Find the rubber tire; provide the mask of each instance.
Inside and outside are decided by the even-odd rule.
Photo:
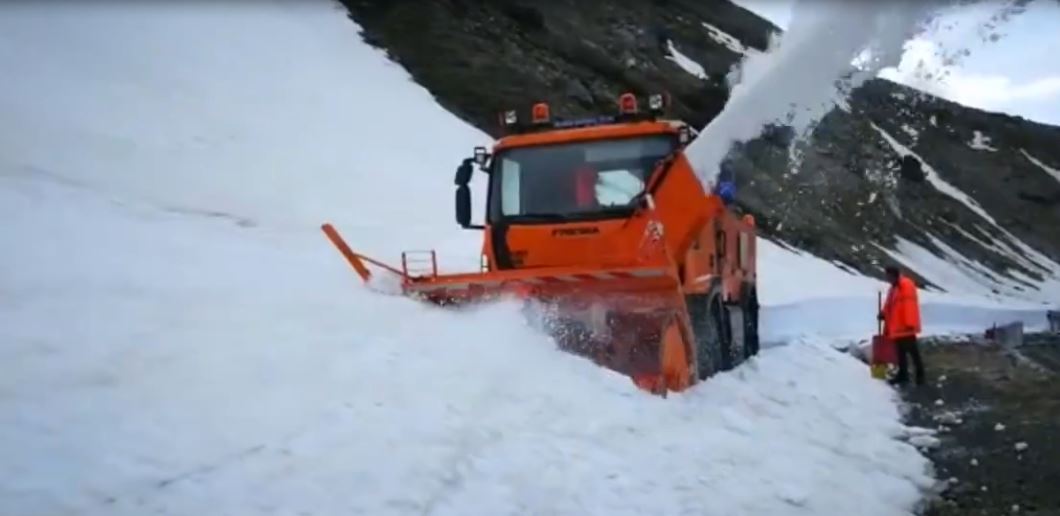
[[[759,307],[756,289],[752,287],[747,287],[744,292],[743,302],[744,318],[745,359],[758,354],[760,349],[759,328]]]
[[[719,327],[709,311],[711,300],[717,297],[714,293],[689,295],[686,299],[696,344],[696,372],[699,380],[705,380],[720,370],[722,360],[721,347],[721,336],[719,332]]]
[[[733,346],[731,326],[731,321],[728,309],[719,295],[712,297],[710,309],[711,316],[715,321],[720,331],[721,371],[728,371],[734,369],[742,361]]]

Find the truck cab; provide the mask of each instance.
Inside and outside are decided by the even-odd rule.
[[[484,148],[476,149],[475,158],[466,161],[457,172],[457,220],[465,228],[485,229],[482,251],[486,270],[589,265],[618,266],[631,265],[629,237],[643,234],[643,227],[631,227],[631,221],[651,203],[670,168],[683,159],[682,150],[691,139],[691,130],[684,122],[661,119],[664,98],[660,95],[651,96],[649,112],[642,114],[632,93],[621,96],[619,115],[567,121],[552,121],[546,104],[536,104],[529,124],[519,124],[516,112],[507,112],[502,119],[512,132],[498,140],[488,155]],[[472,225],[469,219],[471,199],[466,185],[470,177],[472,161],[489,176],[484,225]],[[694,190],[699,185],[685,184]]]
[[[726,370],[757,351],[757,302],[754,218],[730,210],[732,177],[716,192],[706,190],[684,152],[694,136],[687,124],[662,117],[667,101],[662,95],[651,95],[647,112],[642,112],[634,94],[620,96],[618,115],[567,121],[553,121],[546,103],[533,105],[529,124],[520,124],[518,114],[510,111],[500,117],[510,133],[499,139],[488,154],[482,146],[457,169],[456,218],[462,227],[483,230],[483,273],[501,275],[512,273],[537,275],[523,280],[540,287],[548,276],[584,298],[596,287],[596,303],[620,303],[611,299],[618,294],[639,296],[628,304],[649,304],[653,296],[682,306],[695,342],[696,369],[700,378],[719,367]],[[489,176],[484,223],[476,226],[470,222],[471,200],[468,187],[474,163]],[[673,286],[657,285],[648,282],[615,284],[622,271],[646,271],[664,267]],[[678,293],[679,302],[667,297],[666,292]]]

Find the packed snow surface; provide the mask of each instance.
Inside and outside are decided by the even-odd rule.
[[[2,277],[15,302],[0,311],[5,373],[0,379],[0,447],[0,512],[7,514],[265,514],[269,513],[434,514],[642,514],[647,512],[810,513],[902,514],[928,483],[926,462],[904,438],[892,390],[869,379],[861,362],[812,342],[771,349],[742,369],[665,400],[644,395],[626,379],[554,349],[550,341],[526,328],[515,307],[499,305],[460,315],[351,287],[344,265],[316,241],[163,210],[137,202],[118,200],[33,176],[4,176],[0,185],[4,215],[24,215],[4,228],[4,237],[20,238],[19,271]],[[62,249],[78,249],[77,260],[66,260]],[[843,490],[851,482],[875,487]]]
[[[448,311],[364,289],[319,232],[318,223],[332,219],[357,249],[392,259],[401,249],[430,247],[477,264],[478,233],[461,231],[451,221],[452,168],[487,138],[443,110],[398,67],[360,41],[356,26],[330,3],[48,4],[18,2],[0,8],[0,155],[0,240],[9,243],[0,261],[0,514],[498,514],[679,514],[907,514],[931,482],[927,461],[905,440],[920,434],[901,425],[895,393],[869,377],[864,365],[820,339],[788,339],[740,368],[666,400],[646,395],[625,378],[565,353],[525,324],[516,306],[500,304],[466,312]],[[762,293],[776,308],[765,328],[775,333],[809,324],[807,295],[835,276],[835,296],[857,292],[871,302],[873,284],[809,256],[765,244],[762,273],[779,279],[787,262],[814,276],[789,275]]]

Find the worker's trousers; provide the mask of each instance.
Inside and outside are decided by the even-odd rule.
[[[919,344],[916,336],[911,336],[907,337],[900,337],[895,339],[898,363],[898,371],[893,381],[895,383],[905,383],[909,381],[908,363],[908,359],[907,355],[912,357],[913,365],[915,369],[915,378],[918,385],[923,384],[925,380],[925,374],[922,359],[919,348]]]

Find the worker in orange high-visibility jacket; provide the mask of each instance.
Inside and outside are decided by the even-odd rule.
[[[891,285],[881,312],[878,317],[884,321],[884,337],[892,342],[897,347],[898,372],[891,381],[892,384],[905,384],[909,381],[908,358],[912,358],[917,386],[925,382],[924,368],[919,348],[918,335],[922,332],[917,287],[913,280],[901,273],[897,267],[889,266],[884,270]]]

